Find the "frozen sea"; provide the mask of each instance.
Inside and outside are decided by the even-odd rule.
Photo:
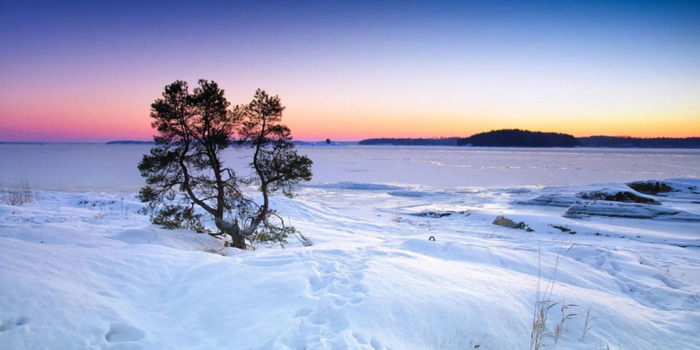
[[[405,147],[393,146],[340,146],[336,147],[312,146],[297,147],[299,152],[308,156],[314,161],[312,185],[345,181],[364,183],[394,183],[445,188],[470,187],[561,186],[655,179],[700,177],[700,150],[572,148],[550,149],[512,148]],[[38,189],[95,191],[136,190],[144,183],[135,166],[150,147],[145,145],[59,144],[0,144],[0,158],[4,164],[0,171],[0,183],[10,185],[24,178]],[[236,151],[226,151],[225,161],[235,168],[242,168],[250,161]]]
[[[135,196],[143,181],[135,167],[149,146],[82,144],[0,144],[0,186],[4,192],[27,181],[37,194],[32,202],[17,206],[0,199],[0,349],[529,349],[538,299],[549,302],[543,342],[551,349],[700,349],[700,150],[616,149],[549,149],[359,146],[297,146],[297,150],[313,159],[314,180],[299,187],[296,198],[275,197],[272,205],[315,243],[307,248],[292,239],[286,248],[260,246],[252,252],[224,248],[211,237],[184,230],[165,230],[150,224]],[[671,192],[642,193],[626,185],[636,181],[663,182]],[[225,162],[245,174],[248,156],[231,150],[225,154]],[[500,226],[507,218],[516,228]]]

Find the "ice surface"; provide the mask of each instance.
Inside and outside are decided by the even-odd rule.
[[[537,149],[518,148],[357,146],[320,147],[298,146],[298,150],[314,160],[312,184],[352,183],[430,186],[441,188],[476,187],[565,186],[612,182],[616,183],[671,178],[697,178],[700,171],[700,150],[609,149],[589,148]],[[149,145],[99,145],[54,144],[32,145],[0,144],[0,158],[3,162],[0,172],[0,183],[10,187],[20,180],[27,179],[35,188],[54,190],[108,191],[136,191],[143,183],[135,165],[149,149]],[[225,153],[225,163],[241,170],[251,160],[248,154],[230,150]]]
[[[658,211],[678,212],[690,218],[699,216],[700,155],[697,151],[568,149],[552,150],[383,147],[299,147],[314,160],[314,182],[301,187],[296,198],[275,197],[272,204],[315,244],[310,248],[293,241],[287,249],[263,247],[252,252],[223,248],[211,237],[183,230],[163,230],[150,224],[134,194],[142,183],[135,166],[147,146],[57,145],[0,145],[0,156],[8,166],[0,168],[0,182],[8,187],[25,178],[38,190],[38,200],[18,207],[0,203],[0,342],[2,349],[467,349],[528,349],[536,291],[556,272],[552,301],[578,305],[555,349],[699,349],[700,341],[700,222],[670,219]],[[616,202],[582,198],[582,193],[616,193],[634,191],[625,184],[633,181],[664,181],[679,191],[646,195],[660,204]],[[566,211],[582,202],[604,213],[657,211],[647,219],[592,215],[590,210],[582,217],[567,217]],[[526,225],[532,233],[491,224],[498,215]],[[591,309],[590,332],[581,340],[585,311]],[[227,154],[227,163],[246,164],[245,154]],[[559,316],[555,306],[548,327],[553,327]]]

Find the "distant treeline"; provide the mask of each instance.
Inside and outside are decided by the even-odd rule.
[[[578,139],[582,147],[624,147],[647,148],[700,148],[700,137],[682,138],[644,138],[622,137],[598,136],[593,136],[589,137],[583,137]]]
[[[686,138],[635,138],[623,136],[619,137],[603,136],[596,136],[577,138],[571,135],[560,133],[538,132],[516,129],[503,129],[473,135],[466,138],[451,137],[447,138],[420,138],[416,139],[406,138],[379,138],[360,141],[359,145],[405,145],[428,146],[480,146],[503,147],[595,147],[633,148],[700,148],[700,137]]]
[[[484,133],[476,134],[470,137],[459,139],[457,145],[461,146],[465,145],[478,146],[511,147],[574,147],[580,145],[579,141],[572,135],[557,133],[534,132],[516,129],[506,129],[502,130],[494,131]]]

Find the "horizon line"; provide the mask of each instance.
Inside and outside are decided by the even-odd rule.
[[[69,141],[4,141],[0,140],[0,144],[105,144],[119,142],[149,143],[154,142],[154,140],[130,139],[113,139],[115,140],[99,141],[81,141],[77,140]],[[390,137],[386,136],[378,137],[371,137],[355,140],[337,140],[329,139],[333,142],[347,143],[360,142],[365,140],[378,139],[412,139],[416,140],[421,139],[436,139],[467,138],[482,133],[477,133],[470,136],[451,136],[429,137]],[[700,138],[700,136],[678,137],[661,136],[649,137],[640,137],[625,135],[594,135],[577,137],[572,135],[575,138],[600,137],[626,138],[639,139],[685,139]],[[321,142],[325,142],[326,139],[312,140],[293,139],[291,142],[305,142],[310,143]],[[552,132],[542,132],[545,133],[551,133],[564,134],[566,133]],[[515,129],[501,129],[493,131],[506,130],[517,130]]]

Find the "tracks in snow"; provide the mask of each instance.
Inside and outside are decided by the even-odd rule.
[[[296,312],[288,330],[277,340],[276,345],[290,349],[323,348],[333,349],[338,348],[383,349],[383,345],[376,338],[351,330],[350,323],[346,314],[364,302],[369,292],[363,280],[373,254],[362,247],[354,250],[326,250],[310,252],[308,258],[312,273],[308,279],[308,284],[305,292],[311,303],[300,308]]]

